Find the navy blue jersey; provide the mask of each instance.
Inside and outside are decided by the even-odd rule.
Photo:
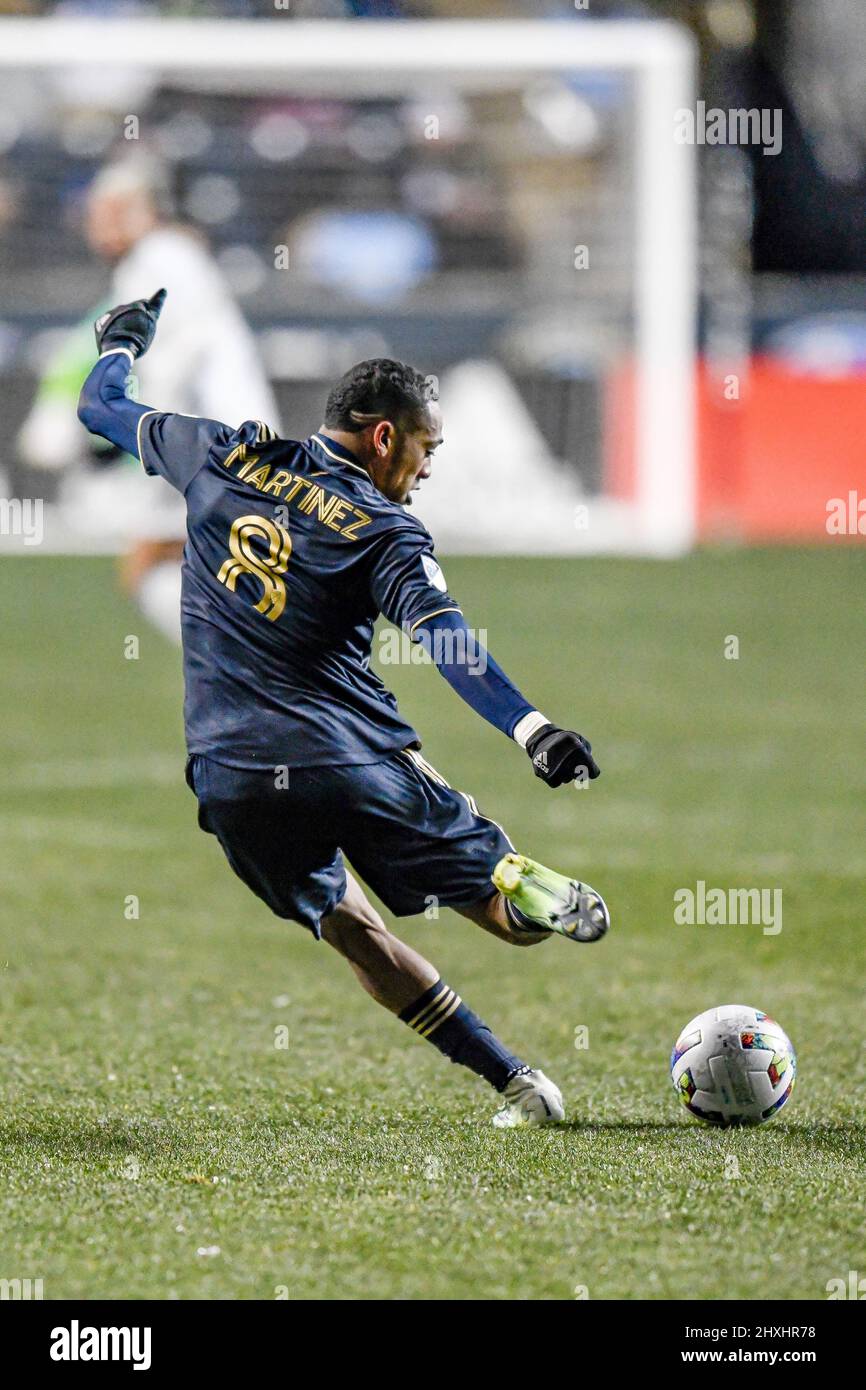
[[[426,528],[402,506],[383,497],[352,453],[321,433],[303,442],[275,439],[260,422],[247,422],[235,431],[216,421],[153,411],[143,416],[138,427],[139,454],[146,471],[162,475],[185,495],[188,510],[182,597],[187,750],[239,769],[373,763],[419,741],[416,732],[399,714],[396,701],[370,667],[374,624],[380,612],[409,633],[430,614],[460,610],[448,593]]]

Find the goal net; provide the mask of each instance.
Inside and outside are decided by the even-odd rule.
[[[87,184],[106,163],[146,154],[165,169],[176,216],[202,230],[250,325],[277,394],[285,434],[303,438],[318,427],[327,386],[353,362],[368,356],[399,356],[439,379],[446,438],[417,506],[442,550],[511,553],[683,553],[694,542],[695,478],[693,395],[696,278],[694,149],[677,142],[675,112],[693,104],[695,53],[684,30],[662,21],[498,21],[306,22],[275,5],[273,17],[259,21],[49,18],[0,20],[0,59],[7,94],[0,143],[14,208],[0,228],[0,286],[5,307],[0,353],[4,406],[0,467],[19,494],[35,485],[14,444],[45,353],[107,293],[108,271],[85,242],[82,209]],[[61,549],[83,544],[58,490],[48,541]]]

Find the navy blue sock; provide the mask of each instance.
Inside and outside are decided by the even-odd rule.
[[[501,1091],[516,1073],[529,1070],[528,1066],[510,1052],[492,1033],[488,1026],[462,1002],[459,996],[440,979],[400,1013],[399,1017],[421,1036],[426,1038],[454,1062],[466,1066]]]

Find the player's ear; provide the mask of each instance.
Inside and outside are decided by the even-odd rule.
[[[384,458],[393,444],[394,428],[390,421],[384,420],[378,422],[373,430],[372,441],[377,454]]]

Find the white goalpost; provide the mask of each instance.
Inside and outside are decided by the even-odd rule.
[[[257,81],[286,80],[293,92],[332,95],[408,94],[424,79],[443,78],[463,92],[492,92],[541,76],[607,71],[630,74],[634,96],[632,147],[634,182],[630,213],[633,218],[633,455],[627,494],[605,497],[598,510],[598,521],[574,551],[615,551],[664,556],[682,554],[694,544],[696,528],[694,385],[696,315],[696,181],[694,148],[675,140],[675,113],[694,104],[696,60],[692,38],[681,28],[665,21],[473,21],[295,21],[275,11],[274,18],[253,21],[146,19],[8,18],[0,20],[0,69],[137,68],[157,73],[219,76],[223,90],[255,92]]]

